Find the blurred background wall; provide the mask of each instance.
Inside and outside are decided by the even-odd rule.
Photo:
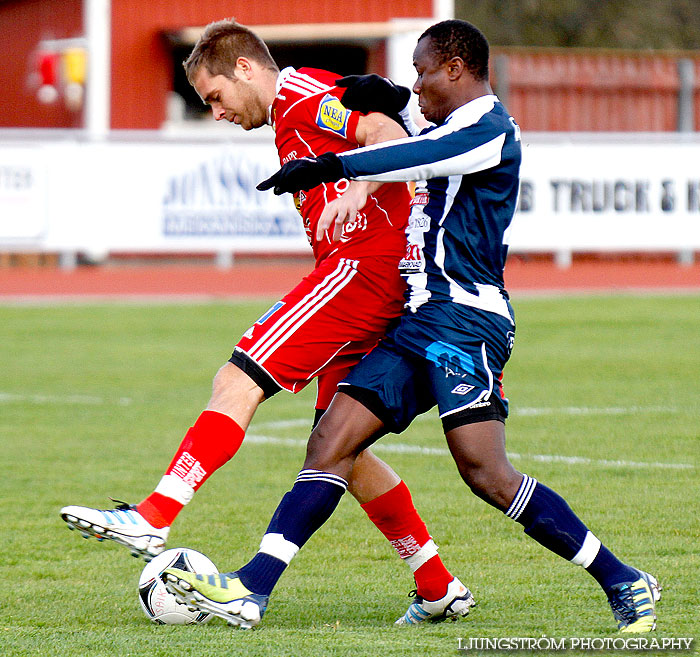
[[[261,200],[252,183],[277,165],[269,129],[247,134],[235,126],[217,125],[185,79],[182,64],[206,23],[233,15],[264,37],[280,66],[313,66],[331,69],[340,74],[378,72],[410,86],[413,82],[412,53],[417,38],[428,25],[451,16],[472,21],[483,30],[492,45],[492,86],[521,126],[533,156],[525,170],[520,219],[512,249],[557,251],[565,264],[575,250],[669,249],[692,261],[700,244],[697,216],[700,211],[700,179],[697,131],[700,124],[700,17],[696,1],[680,0],[653,3],[523,0],[396,0],[390,3],[362,0],[350,3],[265,0],[240,4],[222,0],[0,0],[0,30],[4,54],[0,79],[0,252],[47,251],[65,253],[64,263],[75,263],[81,252],[100,254],[127,249],[182,252],[304,249],[292,207]],[[677,219],[675,227],[656,240],[653,227]],[[586,164],[557,177],[574,160]]]

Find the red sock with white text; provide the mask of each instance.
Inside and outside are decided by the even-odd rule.
[[[437,548],[430,536],[426,526],[414,506],[408,488],[402,480],[398,485],[371,501],[361,505],[370,519],[390,542],[400,556],[412,569],[416,582],[418,595],[427,600],[437,600],[446,594],[447,586],[454,578],[445,567],[437,553]]]
[[[137,511],[154,527],[170,526],[181,510],[192,498],[197,489],[204,483],[209,476],[233,457],[241,445],[245,434],[242,428],[229,416],[215,411],[204,410],[186,434],[172,461],[154,492],[137,505]]]

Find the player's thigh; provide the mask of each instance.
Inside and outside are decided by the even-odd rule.
[[[508,459],[505,448],[505,427],[502,421],[491,419],[482,421],[478,420],[457,426],[445,433],[448,445],[462,478],[475,494],[500,509],[505,510],[515,495],[523,477],[512,465]]]
[[[399,433],[406,429],[416,416],[432,408],[436,403],[429,385],[424,360],[403,349],[394,339],[393,331],[356,366],[339,386],[339,391],[353,397],[381,419],[386,431]]]
[[[338,394],[334,398],[329,408],[314,429],[307,444],[307,451],[304,468],[319,470],[336,474],[349,480],[355,461],[359,454],[371,444],[373,437],[379,434],[383,425],[379,418],[355,399],[343,394]]]

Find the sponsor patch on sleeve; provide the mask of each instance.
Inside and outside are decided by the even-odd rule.
[[[348,122],[351,112],[343,106],[339,99],[327,93],[320,104],[316,120],[317,124],[320,128],[334,132],[342,137],[347,138],[347,132]]]

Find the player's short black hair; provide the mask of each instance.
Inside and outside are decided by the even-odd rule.
[[[471,75],[478,81],[488,80],[489,74],[489,45],[487,39],[480,30],[467,21],[452,19],[435,24],[430,27],[419,37],[418,41],[430,37],[432,48],[440,64],[454,57],[458,57],[462,59]]]

